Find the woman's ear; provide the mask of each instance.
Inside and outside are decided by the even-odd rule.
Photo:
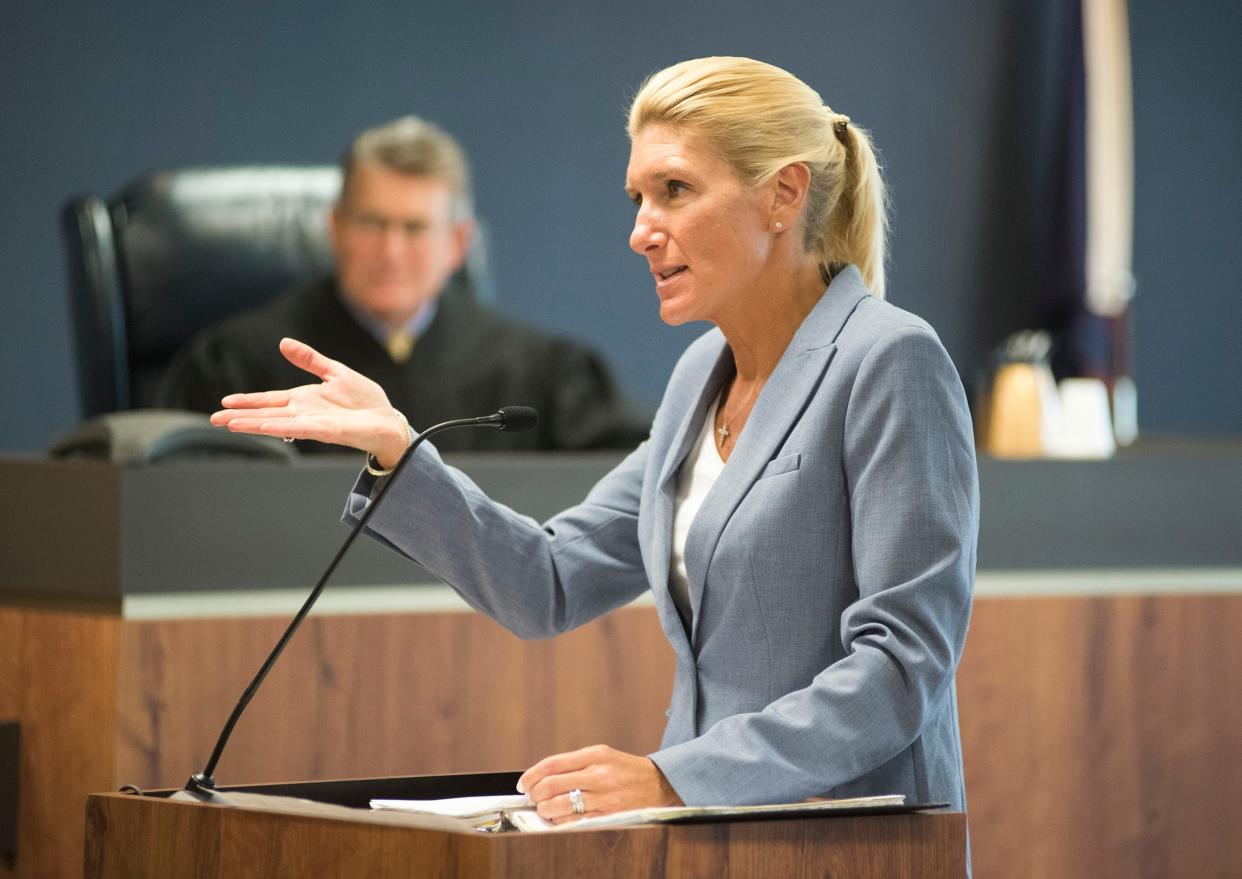
[[[774,185],[770,213],[770,227],[774,229],[790,229],[801,214],[808,194],[810,182],[810,171],[805,163],[799,162],[787,165],[781,168],[773,180]]]

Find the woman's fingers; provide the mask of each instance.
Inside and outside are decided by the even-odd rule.
[[[262,418],[238,417],[228,422],[227,426],[230,431],[237,432],[309,440],[328,441],[330,432],[323,424],[317,421],[298,417]]]
[[[395,432],[391,410],[345,410],[311,409],[303,412],[280,410],[268,412],[241,410],[234,412],[217,413],[221,418],[213,417],[213,422],[234,432],[293,438],[345,446],[363,451],[377,452]],[[403,433],[402,442],[409,444]]]
[[[575,784],[558,794],[539,799],[536,806],[537,813],[546,820],[556,823],[577,820],[586,817],[606,814],[603,795],[591,788]],[[574,807],[574,794],[575,790],[582,810],[577,812]]]
[[[544,758],[524,772],[518,780],[518,791],[532,795],[537,785],[549,776],[582,770],[591,763],[591,754],[599,745],[583,749],[552,755]]]
[[[260,392],[231,394],[221,399],[221,405],[229,409],[251,409],[281,407],[287,405],[290,400],[295,389]]]
[[[345,368],[342,364],[327,357],[305,343],[285,336],[278,345],[283,356],[291,363],[299,368],[316,376],[322,380],[326,380],[331,376],[338,373]]]
[[[553,770],[544,775],[526,791],[535,803],[538,814],[546,820],[558,823],[606,813],[607,793],[599,788],[601,780],[588,764],[583,769],[562,771]],[[545,770],[549,766],[562,768],[582,763],[582,751],[569,754],[556,755],[551,761],[541,761]],[[581,810],[576,812],[574,804],[576,790]]]
[[[527,793],[536,804],[538,813],[546,819],[558,823],[594,814],[604,814],[644,807],[681,804],[680,798],[650,758],[626,753],[603,745],[594,746],[545,758],[526,771],[519,780],[518,789]],[[574,790],[580,791],[581,813],[574,810]]]
[[[568,793],[573,790],[584,790],[591,789],[594,785],[595,780],[588,770],[576,771],[547,776],[537,784],[528,794],[535,802],[540,803],[547,801]]]
[[[608,813],[603,811],[592,809],[589,804],[589,795],[585,792],[583,793],[584,811],[580,814],[573,812],[572,800],[568,794],[558,797],[555,803],[556,809],[550,801],[539,805],[536,811],[540,816],[554,824],[563,824],[578,821],[586,818],[599,817]]]
[[[285,406],[278,407],[268,407],[251,409],[247,408],[225,409],[212,414],[211,423],[217,426],[226,426],[239,419],[243,418],[251,420],[258,419],[273,419],[283,417],[294,417],[295,413]]]
[[[280,342],[280,351],[291,363],[319,377],[323,381],[290,389],[228,395],[221,400],[222,409],[211,416],[211,423],[238,432],[305,439],[348,446],[377,454],[390,447],[404,449],[408,442],[402,417],[393,410],[384,391],[379,385],[298,340],[286,338]]]

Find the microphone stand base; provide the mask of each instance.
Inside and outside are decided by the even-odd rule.
[[[170,799],[174,800],[191,801],[221,805],[230,805],[223,794],[216,790],[214,778],[197,773],[192,775],[183,789],[173,794]]]

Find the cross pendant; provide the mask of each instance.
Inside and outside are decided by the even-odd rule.
[[[720,441],[722,445],[725,443],[730,435],[730,431],[726,423],[716,430],[720,437]]]

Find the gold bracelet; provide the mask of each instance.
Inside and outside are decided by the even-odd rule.
[[[365,461],[365,468],[368,473],[377,477],[382,477],[390,475],[395,468],[385,469],[381,468],[373,453],[368,452]],[[402,421],[406,429],[408,437],[407,450],[414,442],[415,436],[414,432],[405,416],[398,410],[393,410]]]

